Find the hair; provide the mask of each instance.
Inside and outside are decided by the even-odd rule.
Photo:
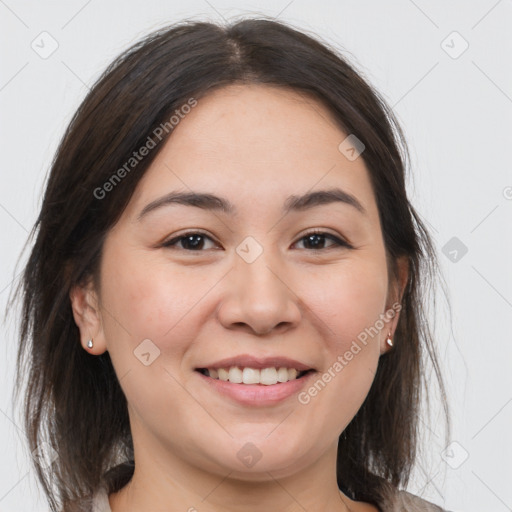
[[[362,154],[376,198],[390,273],[395,276],[397,258],[406,257],[410,270],[401,301],[401,311],[394,338],[394,349],[381,356],[372,386],[360,409],[338,439],[337,485],[352,498],[379,505],[390,490],[406,486],[418,454],[418,432],[424,385],[428,391],[426,363],[432,364],[439,387],[448,430],[450,425],[445,389],[423,300],[439,270],[429,233],[407,198],[405,182],[409,157],[405,137],[392,111],[376,90],[332,47],[313,36],[276,20],[247,18],[225,25],[187,20],[154,32],[118,56],[97,80],[71,119],[52,162],[40,212],[27,240],[36,238],[15,293],[22,301],[14,401],[19,400],[20,388],[24,388],[23,419],[30,451],[40,451],[33,465],[53,512],[83,510],[84,504],[103,484],[111,494],[130,482],[134,469],[133,447],[126,401],[108,352],[93,357],[81,346],[79,329],[74,321],[69,294],[71,288],[92,278],[97,285],[103,244],[109,230],[121,216],[138,183],[173,130],[167,130],[153,149],[116,183],[111,180],[115,171],[124,167],[135,151],[155,137],[155,128],[165,126],[174,113],[193,98],[199,100],[211,92],[232,84],[258,84],[279,87],[315,98],[326,106],[343,132],[355,135],[366,147]],[[107,200],[99,197],[107,182],[113,183]]]

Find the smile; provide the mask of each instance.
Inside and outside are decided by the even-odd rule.
[[[225,368],[207,368],[198,369],[199,372],[208,377],[226,382],[250,385],[259,384],[267,386],[299,379],[311,370],[300,371],[295,368],[277,367],[270,367],[259,369],[248,367],[243,368],[236,366]]]
[[[312,376],[317,372],[311,369],[299,371],[295,368],[269,367],[260,369],[235,367],[208,369],[202,368],[194,371],[207,387],[212,392],[244,406],[255,407],[260,407],[276,405],[297,394],[306,386]]]

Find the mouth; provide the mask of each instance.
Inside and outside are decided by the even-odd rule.
[[[194,372],[205,385],[206,393],[213,393],[218,396],[222,396],[245,407],[255,408],[276,406],[281,403],[291,399],[307,386],[317,372],[313,369],[300,370],[296,368],[278,367],[268,367],[258,368],[238,366],[210,368],[197,368]]]
[[[314,369],[299,370],[292,367],[272,367],[258,368],[234,366],[229,367],[211,368],[198,368],[194,370],[212,379],[235,384],[256,385],[269,386],[283,384],[292,381],[298,380],[315,371]]]
[[[203,362],[196,367],[194,372],[205,385],[206,392],[221,396],[246,407],[263,407],[276,406],[280,403],[286,402],[308,385],[318,371],[305,362],[279,355],[257,356],[253,354],[240,354],[233,357],[226,358],[212,362]]]

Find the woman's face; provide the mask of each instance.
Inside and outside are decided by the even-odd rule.
[[[348,134],[341,132],[324,107],[309,97],[282,89],[258,85],[232,85],[204,98],[182,119],[141,181],[122,217],[106,237],[101,264],[98,317],[84,329],[94,340],[93,354],[108,350],[127,400],[137,462],[150,459],[162,467],[171,460],[224,475],[230,472],[245,480],[289,475],[335,453],[338,437],[360,408],[371,386],[388,331],[392,332],[398,316],[393,319],[394,287],[389,289],[386,256],[376,203],[363,159],[339,147]],[[142,210],[169,194],[186,194],[185,198]],[[292,368],[311,371],[297,379]],[[212,376],[204,375],[199,369],[213,369]]]

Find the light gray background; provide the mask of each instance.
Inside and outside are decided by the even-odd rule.
[[[219,20],[243,14],[264,13],[315,33],[341,50],[393,106],[410,144],[413,174],[408,186],[414,204],[431,228],[450,293],[452,323],[443,300],[432,317],[437,316],[439,352],[445,371],[454,423],[451,448],[446,452],[438,417],[423,418],[424,432],[430,438],[408,489],[455,511],[512,511],[512,444],[510,438],[512,419],[512,347],[510,329],[512,314],[512,172],[510,160],[512,109],[512,37],[512,1],[399,1],[381,2],[281,0],[236,2],[227,0],[161,1],[124,0],[120,1],[79,0],[47,2],[0,0],[1,67],[0,71],[1,147],[0,216],[1,238],[0,265],[0,307],[4,310],[20,251],[41,204],[41,193],[50,163],[64,129],[91,84],[116,55],[149,31],[185,17]],[[22,429],[10,401],[16,348],[14,315],[1,327],[0,380],[0,511],[48,510],[29,467]],[[30,46],[51,50],[51,37],[40,33],[47,31],[59,46],[54,53],[44,59]],[[443,249],[454,236],[469,249],[465,255],[454,246]],[[439,404],[433,388],[433,405]],[[465,40],[469,46],[460,56]]]

